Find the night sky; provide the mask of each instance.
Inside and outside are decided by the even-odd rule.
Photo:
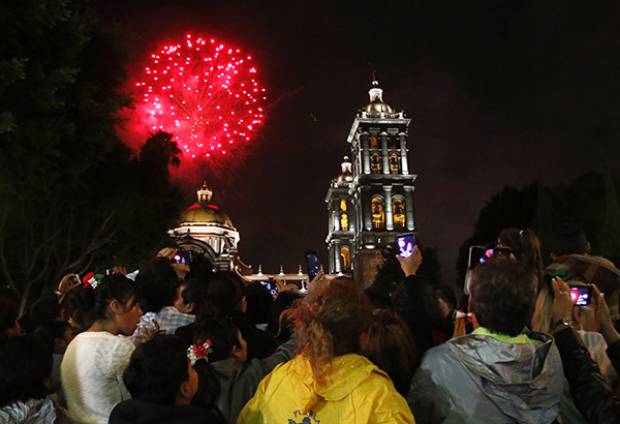
[[[327,214],[324,199],[330,180],[339,173],[342,156],[348,152],[346,138],[357,109],[367,104],[371,65],[375,68],[387,103],[413,119],[409,137],[410,165],[419,176],[416,186],[415,211],[419,236],[427,246],[438,247],[445,283],[454,282],[457,249],[471,233],[479,211],[490,197],[506,185],[522,186],[539,177],[548,186],[568,181],[589,170],[618,169],[620,122],[620,47],[619,4],[614,1],[444,1],[320,2],[282,1],[101,1],[103,19],[127,32],[127,49],[134,60],[128,71],[162,40],[179,37],[189,30],[221,38],[252,52],[260,68],[260,75],[269,92],[267,121],[250,149],[224,167],[203,171],[214,191],[214,201],[228,213],[241,234],[240,250],[243,261],[256,267],[261,262],[265,272],[277,272],[281,263],[287,271],[296,271],[306,249],[318,249],[326,261]],[[194,184],[185,183],[190,204]]]

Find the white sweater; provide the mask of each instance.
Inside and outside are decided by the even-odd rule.
[[[130,357],[135,348],[130,339],[104,332],[85,332],[76,336],[67,347],[61,366],[61,382],[70,417],[77,423],[107,423],[112,410],[119,402],[131,398],[122,380],[122,375],[129,362]]]

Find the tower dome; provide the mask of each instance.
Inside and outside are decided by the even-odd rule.
[[[205,182],[203,185],[197,192],[198,201],[184,211],[181,217],[181,222],[190,223],[217,224],[232,228],[234,228],[234,225],[226,213],[221,210],[218,206],[211,202],[212,192],[207,186]]]
[[[394,112],[391,106],[385,103],[382,98],[383,90],[379,88],[379,84],[377,80],[372,80],[372,87],[369,91],[370,103],[364,107],[364,111],[369,115],[378,115],[382,113],[387,114],[393,114]]]

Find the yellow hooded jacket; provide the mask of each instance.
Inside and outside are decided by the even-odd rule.
[[[362,356],[355,354],[349,354],[333,358],[325,383],[317,387],[314,382],[310,362],[300,354],[290,361],[280,365],[262,380],[254,396],[246,405],[239,416],[237,424],[273,423],[292,424],[383,423],[415,423],[414,418],[405,400],[395,389],[388,375]],[[303,410],[315,393],[320,399],[310,411]]]

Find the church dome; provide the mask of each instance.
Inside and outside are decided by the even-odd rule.
[[[395,113],[391,106],[390,106],[383,101],[382,96],[383,90],[379,86],[378,81],[374,80],[372,82],[372,87],[369,91],[370,103],[362,109],[368,114],[371,115],[377,115],[382,113],[389,114]]]
[[[207,188],[206,184],[203,184],[202,188],[197,191],[198,201],[183,212],[181,219],[182,223],[207,224],[219,224],[227,227],[234,228],[233,224],[228,215],[224,212],[216,205],[211,202],[212,192]]]

